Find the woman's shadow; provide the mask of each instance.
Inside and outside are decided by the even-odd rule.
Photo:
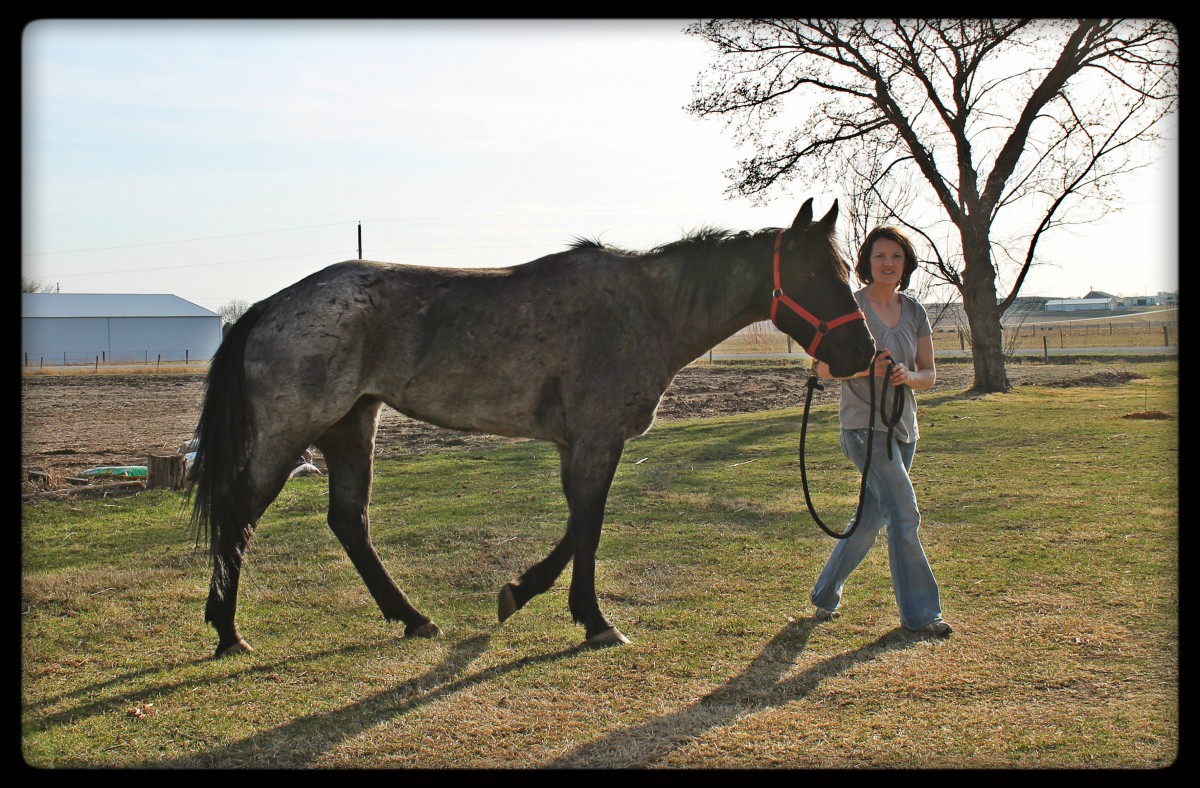
[[[861,648],[821,661],[796,675],[783,679],[803,650],[817,623],[813,618],[789,622],[763,649],[745,671],[690,706],[664,717],[658,717],[636,726],[620,729],[579,747],[545,766],[549,768],[648,768],[661,765],[670,754],[711,729],[731,723],[747,713],[763,711],[803,698],[821,682],[860,663],[871,661],[884,653],[909,647],[921,638],[898,628]]]

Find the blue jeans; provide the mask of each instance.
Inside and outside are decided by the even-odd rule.
[[[873,439],[871,461],[860,523],[849,538],[838,540],[812,591],[811,600],[815,606],[834,611],[839,605],[846,580],[874,545],[881,528],[887,526],[888,555],[893,587],[899,610],[901,625],[909,629],[917,629],[941,618],[939,589],[918,536],[920,517],[915,494],[908,472],[915,454],[915,443],[894,442],[892,460],[888,459],[885,431],[876,431]],[[841,446],[846,455],[861,471],[866,459],[868,429],[843,429],[840,434]]]

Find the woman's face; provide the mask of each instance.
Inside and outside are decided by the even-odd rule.
[[[890,239],[881,238],[873,241],[870,253],[870,263],[873,282],[893,290],[898,289],[905,267],[905,260],[904,251],[900,244]]]

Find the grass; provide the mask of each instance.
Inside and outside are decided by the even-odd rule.
[[[382,619],[324,521],[325,481],[294,479],[260,524],[243,578],[238,620],[257,652],[226,660],[207,659],[216,639],[201,617],[208,570],[187,529],[180,495],[160,490],[106,501],[32,503],[22,513],[22,755],[34,767],[530,768],[535,767],[786,768],[1159,768],[1175,762],[1179,747],[1178,421],[1125,417],[1150,411],[1178,414],[1177,362],[1127,364],[1147,377],[1115,387],[1019,387],[1009,394],[968,397],[952,390],[921,397],[923,436],[913,473],[923,511],[922,537],[956,633],[942,642],[899,631],[883,543],[850,578],[842,618],[817,625],[809,616],[808,591],[832,544],[806,515],[796,459],[798,409],[661,425],[628,445],[614,485],[597,563],[601,604],[634,645],[602,650],[579,648],[582,633],[566,612],[566,578],[500,627],[495,624],[495,592],[560,538],[565,518],[554,451],[528,443],[379,464],[371,513],[376,547],[401,586],[447,633],[440,640],[409,640]],[[836,411],[823,405],[809,428],[810,480],[823,520],[838,523],[851,513],[858,482],[835,444]]]

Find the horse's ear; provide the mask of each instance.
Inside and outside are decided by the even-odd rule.
[[[792,225],[791,229],[798,230],[803,229],[811,224],[813,216],[813,201],[810,197],[803,205],[796,217]]]
[[[820,223],[827,232],[831,232],[835,229],[838,213],[838,203],[836,198],[831,208],[827,213],[820,221]]]

